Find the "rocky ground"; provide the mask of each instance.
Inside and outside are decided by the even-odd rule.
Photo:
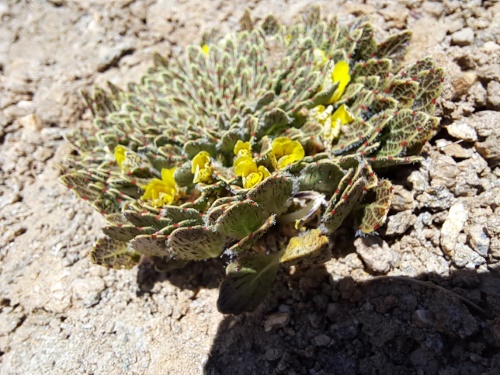
[[[493,0],[449,0],[439,1],[405,0],[321,1],[325,14],[339,14],[341,19],[369,15],[381,33],[407,27],[415,32],[407,60],[411,62],[430,54],[448,69],[444,92],[438,105],[443,127],[425,151],[425,163],[391,171],[387,176],[397,183],[396,195],[388,221],[378,237],[356,240],[349,229],[340,230],[336,237],[335,258],[322,267],[296,270],[292,275],[281,275],[269,299],[253,314],[236,317],[223,316],[216,311],[217,286],[222,276],[222,260],[194,264],[174,274],[157,273],[147,262],[138,269],[118,272],[92,265],[86,257],[103,224],[102,218],[58,183],[59,165],[72,151],[62,137],[71,129],[91,126],[91,118],[77,92],[108,80],[120,86],[138,80],[152,62],[153,50],[167,55],[199,41],[202,32],[216,26],[227,32],[235,31],[246,6],[257,20],[272,11],[285,23],[300,15],[308,1],[100,0],[0,0],[0,374],[323,374],[500,374],[500,3]]]

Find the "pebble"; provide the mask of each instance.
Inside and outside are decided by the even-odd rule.
[[[455,138],[458,139],[470,142],[474,142],[478,140],[477,134],[473,128],[464,122],[456,122],[446,127],[449,134],[450,135]]]
[[[395,262],[394,255],[388,244],[379,237],[375,236],[370,236],[362,238],[364,237],[357,238],[354,242],[357,254],[362,258],[368,269],[374,272],[383,274],[388,273]]]
[[[277,349],[273,348],[268,348],[265,353],[266,360],[269,361],[274,361],[280,359],[283,353],[282,350]]]
[[[386,234],[387,235],[402,234],[406,232],[408,228],[414,224],[417,218],[412,212],[411,210],[406,210],[408,211],[403,211],[389,217],[387,225]]]
[[[479,80],[483,82],[483,83],[493,81],[500,81],[500,65],[498,64],[494,64],[492,65],[485,65],[477,69],[477,73]]]
[[[480,265],[486,262],[484,258],[474,251],[466,244],[458,244],[455,248],[454,254],[452,258],[453,263],[458,267],[464,267],[468,269],[476,269]]]
[[[461,159],[466,159],[472,157],[473,151],[472,149],[465,148],[460,145],[461,144],[456,143],[452,143],[443,147],[442,150],[445,154],[454,158]]]
[[[500,134],[489,137],[483,142],[476,142],[474,146],[478,153],[485,159],[489,162],[492,168],[495,168],[500,165]]]
[[[486,233],[485,228],[481,225],[474,225],[469,228],[469,232],[468,241],[473,250],[483,257],[487,257],[490,245],[490,239]]]
[[[407,182],[412,185],[413,190],[421,192],[425,191],[429,186],[428,181],[428,180],[421,171],[413,171],[407,179]]]
[[[443,186],[435,186],[428,189],[421,195],[417,196],[417,200],[419,203],[419,208],[429,208],[436,211],[440,210],[444,210],[449,208],[455,200],[454,195],[447,189]]]
[[[100,301],[100,294],[106,287],[105,283],[103,279],[99,277],[90,277],[83,279],[76,279],[73,283],[73,298],[83,301],[84,307],[90,307],[96,304]]]
[[[405,189],[400,185],[393,185],[393,192],[394,194],[391,203],[391,209],[398,212],[409,210],[412,210],[415,206],[415,202],[413,198],[413,194],[409,191]]]
[[[449,256],[453,256],[457,242],[457,238],[459,234],[463,229],[466,221],[468,217],[468,214],[464,206],[461,202],[457,202],[451,206],[449,211],[448,216],[443,225],[441,229],[441,246],[444,253]]]
[[[416,309],[413,315],[413,321],[416,326],[422,328],[429,328],[433,326],[435,322],[435,317],[431,310],[424,309]]]
[[[22,127],[28,131],[33,132],[39,132],[42,128],[42,123],[40,119],[37,115],[33,114],[31,114],[22,117],[18,119],[19,123]]]
[[[451,39],[451,44],[461,46],[461,47],[471,45],[474,41],[474,32],[470,27],[469,29],[468,27],[463,29],[452,34]]]
[[[332,340],[331,339],[328,335],[324,334],[320,334],[316,336],[313,339],[315,346],[320,347],[324,347],[329,345]]]
[[[487,108],[492,110],[496,110],[496,111],[500,110],[500,82],[496,81],[492,81],[488,83],[487,90]]]
[[[264,322],[264,328],[265,332],[270,332],[270,331],[278,329],[283,328],[288,325],[291,319],[290,314],[285,312],[281,312],[279,313],[275,313],[268,316]]]

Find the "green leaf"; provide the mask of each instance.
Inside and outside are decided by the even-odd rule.
[[[266,179],[248,192],[247,198],[264,207],[266,211],[279,215],[287,210],[291,202],[291,197],[293,192],[294,186],[293,180],[288,177],[275,175]]]
[[[102,228],[103,233],[111,238],[121,241],[128,241],[141,234],[150,234],[155,233],[158,229],[151,227],[136,227],[131,224],[112,224],[106,226]]]
[[[254,310],[265,298],[271,289],[279,266],[279,262],[282,252],[268,255],[251,255],[242,257],[236,262],[230,263],[226,269],[226,277],[222,282],[219,289],[219,297],[217,303],[217,307],[220,312],[226,314],[239,314]]]
[[[166,244],[169,236],[163,235],[139,235],[129,242],[133,248],[142,254],[147,256],[170,257],[172,256],[172,253]]]
[[[266,220],[262,226],[244,238],[239,241],[228,249],[230,251],[234,253],[238,253],[240,254],[245,252],[253,247],[267,232],[271,227],[275,225],[276,221],[276,214],[271,214]]]
[[[311,190],[328,194],[332,194],[342,178],[344,174],[339,166],[330,160],[323,160],[309,164],[301,171],[298,181],[300,191]]]
[[[330,242],[326,236],[318,229],[311,229],[297,236],[291,238],[284,253],[280,259],[280,262],[287,265],[320,264],[328,261],[331,257]]]
[[[92,263],[106,267],[116,269],[129,269],[140,263],[141,254],[131,249],[128,243],[126,242],[115,240],[108,237],[104,237],[99,239],[90,253],[90,259]]]
[[[227,240],[226,237],[215,231],[211,228],[200,226],[195,226],[191,227],[175,229],[169,237],[168,244],[172,252],[177,258],[185,260],[199,260],[213,258],[220,256],[224,250],[225,244]]]
[[[254,201],[246,201],[236,203],[229,208],[224,214],[220,216],[216,223],[215,227],[218,232],[226,236],[237,239],[242,239],[262,226],[268,217],[269,213],[266,208],[253,202]]]
[[[390,208],[393,192],[392,184],[387,180],[382,180],[373,190],[375,194],[374,201],[363,206],[362,220],[359,229],[364,233],[370,233],[378,229],[385,221]]]

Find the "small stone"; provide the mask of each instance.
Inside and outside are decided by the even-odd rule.
[[[384,274],[390,271],[391,267],[397,262],[395,255],[386,242],[379,237],[375,236],[365,237],[357,238],[354,242],[357,254],[362,258],[368,269],[374,272]]]
[[[430,328],[434,325],[435,321],[435,317],[431,310],[424,309],[416,309],[413,315],[413,322],[417,327],[424,328]]]
[[[441,246],[444,253],[449,256],[453,256],[454,253],[458,235],[463,229],[468,216],[467,212],[464,206],[461,202],[457,202],[450,208],[447,219],[445,221],[441,229]]]
[[[265,357],[267,361],[274,361],[280,359],[283,353],[282,350],[281,350],[274,348],[268,348],[265,353]]]
[[[429,169],[429,173],[431,180],[431,186],[435,187],[442,186],[449,188],[453,187],[455,185],[456,175],[458,174],[457,165],[454,159],[448,156],[444,155],[440,153],[432,153],[432,163]]]
[[[500,64],[495,64],[491,65],[485,65],[477,69],[477,74],[480,81],[484,83],[487,83],[491,81],[500,81]]]
[[[402,234],[406,232],[408,228],[414,224],[417,218],[412,212],[411,210],[406,210],[408,211],[403,211],[389,217],[387,225],[386,235]]]
[[[500,165],[500,134],[496,134],[498,135],[488,137],[484,142],[476,142],[474,146],[477,151],[482,157],[488,161],[493,169]]]
[[[283,328],[288,325],[291,319],[290,314],[285,312],[281,312],[279,313],[275,313],[268,316],[267,317],[264,323],[264,328],[265,332],[270,332],[270,331],[278,329]]]
[[[487,90],[487,108],[492,110],[496,110],[496,111],[500,110],[500,82],[496,81],[492,81],[488,83]]]
[[[19,122],[27,131],[34,132],[39,132],[42,128],[42,123],[40,119],[37,115],[33,114],[31,114],[26,116],[19,118]]]
[[[470,88],[468,93],[467,100],[474,103],[476,107],[482,107],[486,105],[487,96],[487,92],[486,90],[480,82],[476,82]]]
[[[322,347],[328,346],[330,344],[331,340],[331,339],[328,335],[324,334],[320,334],[316,336],[313,339],[315,346]]]
[[[395,211],[399,212],[402,211],[411,210],[415,207],[415,203],[413,198],[413,194],[409,191],[405,189],[400,185],[393,185],[393,192],[394,194],[391,203],[391,208]]]
[[[90,307],[96,304],[100,301],[100,294],[106,287],[105,283],[103,279],[98,277],[91,277],[83,279],[76,279],[73,283],[73,298],[83,301],[84,307]]]
[[[451,39],[451,44],[461,46],[461,47],[471,45],[474,41],[474,31],[470,28],[465,28],[452,34]]]
[[[417,196],[417,200],[419,203],[419,208],[428,208],[436,211],[441,210],[449,209],[455,200],[454,195],[447,189],[443,186],[434,186],[434,187],[427,189],[424,193]]]
[[[464,159],[469,158],[473,155],[473,150],[464,148],[460,144],[456,143],[452,143],[445,146],[441,149],[445,154],[454,158],[460,159]]]
[[[458,267],[464,267],[468,269],[476,269],[480,265],[486,262],[484,258],[479,255],[474,251],[467,245],[463,244],[458,244],[455,248],[454,254],[452,258],[453,263]]]
[[[439,18],[443,12],[444,8],[444,5],[440,2],[426,1],[422,6],[423,10],[424,10],[430,14],[437,18]]]
[[[477,135],[475,131],[472,127],[468,125],[464,122],[456,122],[446,127],[448,132],[452,137],[466,141],[473,142],[477,141]]]
[[[486,233],[486,229],[481,225],[474,225],[469,228],[469,232],[468,241],[471,247],[480,255],[484,257],[487,257],[489,249],[490,243],[490,239]]]
[[[429,186],[428,180],[424,174],[420,171],[413,171],[407,179],[407,182],[412,185],[413,190],[421,192],[425,191]]]
[[[330,321],[334,322],[338,320],[340,316],[340,305],[337,303],[330,303],[327,308],[327,314],[326,312],[327,317]]]
[[[477,78],[476,74],[471,72],[466,72],[455,76],[452,80],[452,84],[454,91],[452,99],[458,99],[468,92],[472,85],[476,82]]]
[[[471,126],[476,130],[477,135],[484,138],[497,133],[498,127],[497,127],[500,122],[500,112],[494,111],[481,111],[475,113],[467,119],[467,123]]]

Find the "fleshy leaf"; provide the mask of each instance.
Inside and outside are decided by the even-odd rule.
[[[218,219],[215,227],[218,232],[226,236],[237,239],[242,239],[259,228],[266,220],[269,214],[265,208],[252,201],[247,200],[233,205],[222,215]]]
[[[223,252],[226,241],[225,237],[211,228],[200,226],[193,226],[195,227],[180,228],[173,231],[168,240],[168,245],[175,256],[180,259],[187,260],[199,260],[213,258],[220,256]]]
[[[308,164],[301,172],[299,179],[298,178],[300,191],[308,190],[312,190],[330,194],[335,190],[344,174],[339,166],[330,160],[323,160],[315,163]]]
[[[102,228],[103,233],[111,238],[121,241],[125,242],[130,240],[139,235],[144,234],[150,234],[155,233],[158,229],[151,227],[137,227],[133,225],[112,224],[106,226]]]
[[[280,262],[289,265],[316,264],[320,264],[325,262],[331,258],[330,243],[327,237],[318,229],[311,229],[298,236],[291,238],[284,253],[280,259]]]
[[[387,180],[382,180],[374,189],[375,197],[373,202],[368,204],[363,207],[363,214],[361,223],[359,229],[364,233],[370,233],[378,229],[385,221],[390,208],[391,201],[393,194],[392,184]]]
[[[130,242],[133,248],[142,254],[147,256],[170,257],[172,256],[172,252],[170,250],[167,245],[168,236],[162,235],[139,235]]]
[[[230,263],[226,269],[226,277],[222,282],[219,289],[219,297],[217,303],[217,307],[220,312],[226,314],[239,314],[254,310],[264,299],[271,289],[279,267],[279,260],[282,254],[282,252],[266,255],[251,255],[239,258],[237,262]]]
[[[128,243],[122,241],[114,240],[108,237],[105,237],[98,240],[91,252],[90,259],[93,263],[106,267],[116,269],[130,269],[139,263],[141,256],[141,254],[131,249],[130,248]]]
[[[279,215],[287,210],[291,202],[291,198],[294,186],[293,181],[291,178],[283,176],[275,176],[266,179],[247,193],[247,198],[264,207],[267,211]]]
[[[262,226],[229,248],[229,251],[236,253],[247,253],[247,250],[251,249],[267,232],[271,227],[275,225],[276,221],[276,214],[271,214],[266,220]]]

